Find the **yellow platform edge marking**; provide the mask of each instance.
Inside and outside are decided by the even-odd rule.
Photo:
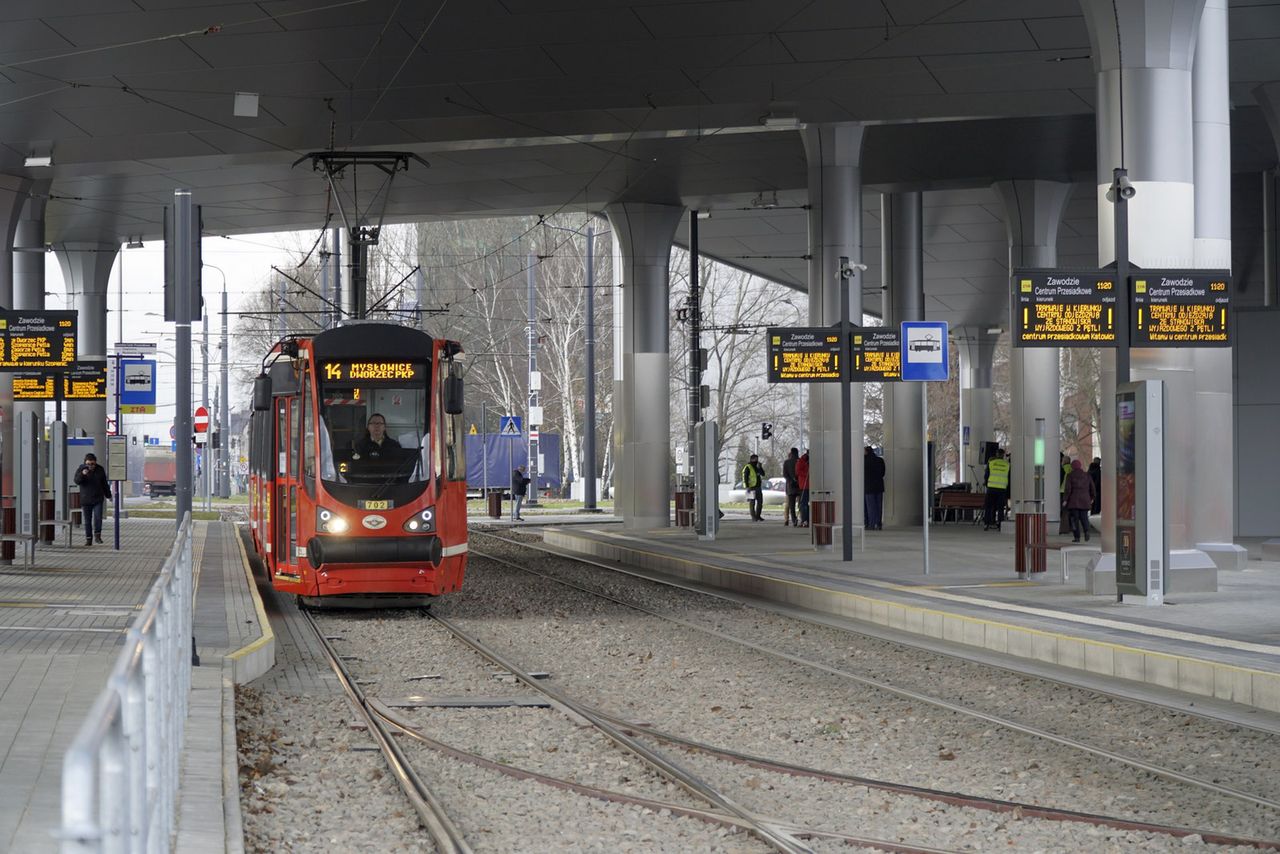
[[[805,582],[760,575],[731,567],[724,567],[701,563],[689,558],[647,551],[629,546],[623,547],[635,553],[654,558],[677,560],[716,571],[754,578],[763,578],[767,580],[829,595],[833,594],[850,600],[866,602],[868,606],[895,607],[924,614],[934,615],[941,619],[949,618],[984,627],[1022,632],[1047,638],[1086,645],[1118,652],[1161,658],[1173,662],[1185,662],[1273,679],[1277,678],[1280,674],[1186,655],[1179,655],[1136,647],[1109,641],[1072,635],[959,614],[921,606],[883,600],[859,594],[822,587]],[[860,582],[869,581],[885,588],[927,594],[936,592],[914,586],[900,585],[860,578]],[[1229,641],[1197,635],[1187,635],[1187,638],[1231,649],[1240,649],[1238,645]],[[621,539],[637,539],[624,534],[611,534],[607,535]],[[984,645],[964,644],[996,652],[1001,652]],[[1270,654],[1277,654],[1280,649],[1273,647],[1265,647]],[[599,544],[606,547],[617,548],[621,547],[604,542]],[[952,598],[964,601],[966,597],[952,597],[944,594],[943,598]],[[978,604],[987,605],[983,600],[972,600]],[[1010,652],[1006,649],[1004,654],[1022,657]],[[1128,630],[1134,632],[1133,626],[1122,626]],[[923,633],[918,633],[929,637],[940,637]],[[1017,606],[1005,606],[1012,611]],[[917,633],[906,629],[897,629],[911,633]],[[1049,616],[1059,616],[1052,612],[1048,612]],[[574,536],[563,532],[561,536]],[[1092,672],[1085,668],[1073,668]],[[1098,621],[1104,623],[1111,623],[1114,621]],[[837,612],[834,616],[842,616]]]
[[[252,573],[251,565],[249,561],[242,537],[237,527],[233,523],[232,533],[241,554],[243,568],[258,619],[261,633],[260,637],[241,648],[231,653],[227,657],[234,660],[238,660],[254,652],[269,643],[274,642],[274,632],[268,619]]]

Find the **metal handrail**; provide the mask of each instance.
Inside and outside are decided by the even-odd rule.
[[[179,763],[191,686],[193,598],[192,519],[187,514],[140,613],[127,632],[123,647],[104,689],[99,694],[63,759],[60,839],[62,854],[170,852],[176,827]]]

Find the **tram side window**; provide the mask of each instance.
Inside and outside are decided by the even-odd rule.
[[[309,371],[305,371],[302,378],[303,396],[301,410],[301,416],[303,424],[301,432],[303,471],[307,489],[309,493],[314,494],[314,480],[316,475],[315,426],[315,416],[312,406],[311,380]]]
[[[451,415],[445,412],[444,406],[440,405],[438,409],[440,416],[440,441],[436,442],[437,452],[436,469],[439,474],[451,481],[466,480],[465,443],[462,414]],[[438,387],[443,388],[445,379],[451,372],[461,374],[461,365],[441,360]]]
[[[296,437],[301,434],[301,410],[299,398],[295,396],[290,399],[291,412],[290,417],[292,435]],[[289,470],[292,477],[298,477],[299,468],[298,443],[290,443],[289,449],[290,453]]]

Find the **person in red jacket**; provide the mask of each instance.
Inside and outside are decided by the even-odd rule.
[[[810,465],[808,448],[796,462],[795,467],[796,479],[799,490],[799,511],[800,519],[798,527],[810,527],[810,502],[809,471]]]

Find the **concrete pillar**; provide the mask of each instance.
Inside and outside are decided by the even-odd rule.
[[[50,181],[41,181],[32,187],[31,195],[24,207],[15,230],[13,246],[13,308],[19,310],[41,310],[45,308],[45,212]],[[14,402],[14,414],[35,413],[40,423],[44,422],[45,404],[34,402]]]
[[[622,381],[615,384],[615,445],[617,452],[615,514],[622,516],[626,528],[649,529],[669,526],[670,518],[669,458],[670,454],[669,294],[669,257],[675,231],[686,210],[678,206],[626,202],[608,206],[605,211],[621,250],[621,286],[623,298],[622,336],[619,348],[622,352]]]
[[[1131,261],[1141,267],[1195,267],[1200,259],[1229,260],[1229,221],[1218,204],[1229,206],[1229,186],[1209,191],[1225,194],[1201,208],[1207,221],[1198,242],[1195,139],[1209,148],[1208,156],[1225,159],[1215,111],[1207,105],[1198,121],[1193,120],[1192,58],[1196,51],[1197,30],[1205,7],[1203,0],[1177,0],[1156,7],[1138,0],[1085,0],[1081,3],[1089,30],[1097,79],[1099,263],[1114,261],[1113,207],[1105,198],[1114,167],[1124,165],[1137,194],[1129,201]],[[1207,555],[1194,549],[1198,541],[1231,542],[1233,524],[1231,450],[1232,386],[1229,354],[1205,354],[1194,348],[1136,349],[1132,351],[1131,379],[1160,379],[1165,385],[1166,514],[1172,569],[1208,563]],[[1114,408],[1114,355],[1108,352],[1104,359],[1103,424],[1103,548],[1114,554],[1115,464]],[[1196,84],[1227,104],[1226,71],[1224,64]],[[1211,38],[1225,61],[1225,20],[1210,23],[1220,34]],[[1222,506],[1208,513],[1207,487],[1221,497]],[[1206,165],[1206,187],[1221,170]]]
[[[110,276],[119,247],[116,243],[70,243],[60,245],[55,250],[66,283],[69,302],[77,312],[78,331],[77,354],[81,360],[106,359],[107,294]],[[100,459],[105,459],[106,401],[69,402],[66,415],[70,436],[88,436],[94,438],[94,448]]]
[[[994,425],[992,379],[994,355],[998,334],[989,333],[985,327],[958,327],[952,332],[959,356],[959,395],[960,411],[957,447],[961,450],[957,480],[978,483],[982,482],[983,466],[980,455],[985,441],[994,441]]]
[[[1195,217],[1195,268],[1231,269],[1232,254],[1228,0],[1206,0],[1198,28],[1192,73],[1192,110],[1194,147]],[[1227,348],[1196,348],[1188,350],[1195,379],[1190,409],[1195,418],[1191,437],[1214,436],[1212,443],[1199,442],[1189,475],[1196,493],[1188,508],[1189,542],[1212,557],[1219,568],[1244,570],[1247,560],[1247,550],[1232,543],[1236,529],[1235,514],[1234,417],[1232,351]]]
[[[840,296],[839,257],[846,256],[852,264],[862,262],[861,219],[861,179],[860,160],[864,130],[859,124],[813,125],[802,132],[808,166],[809,214],[809,325],[826,327],[839,322]],[[841,504],[843,489],[841,395],[838,383],[810,384],[810,492],[827,491],[835,501],[835,518],[838,525],[843,513]],[[860,520],[863,482],[863,392],[861,383],[853,385],[850,412],[853,441],[850,469],[855,525]],[[861,273],[844,282],[849,289],[850,321],[857,325],[863,321]]]
[[[0,262],[0,308],[13,308],[13,275],[12,252],[17,225],[28,198],[32,183],[30,179],[0,174],[0,237],[4,240],[5,256]],[[12,376],[0,376],[0,434],[6,443],[6,447],[13,447],[8,436],[13,420]],[[0,487],[5,495],[12,495],[12,455],[6,451],[0,471]]]
[[[1060,411],[1061,405],[1059,348],[1012,348],[1010,368],[1012,431],[1009,450],[1012,454],[1011,497],[1014,503],[1034,498],[1034,445],[1037,419],[1043,419],[1045,427],[1045,470],[1044,495],[1049,530],[1055,530],[1061,514],[1058,493],[1058,463],[1061,444]],[[1009,267],[1056,267],[1058,229],[1071,193],[1070,183],[1036,180],[1000,181],[994,185],[1003,202],[1009,238]]]
[[[923,525],[922,457],[925,440],[921,432],[923,382],[884,383],[885,405],[884,431],[885,439],[886,491],[884,502],[884,520],[887,525]],[[922,193],[917,192],[887,194],[882,197],[882,280],[886,288],[887,310],[884,324],[895,326],[904,321],[924,321]]]

